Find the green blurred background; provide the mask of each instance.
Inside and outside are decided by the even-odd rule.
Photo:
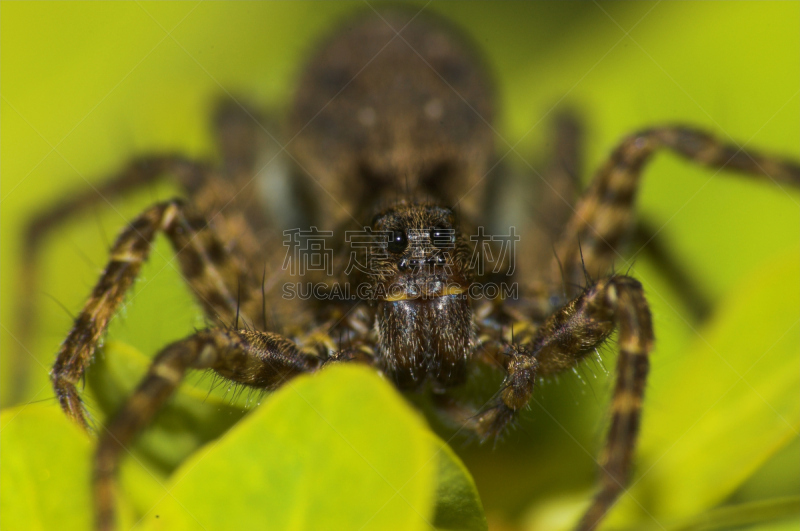
[[[54,354],[105,261],[108,243],[125,223],[148,203],[175,193],[167,186],[144,190],[135,197],[93,211],[56,231],[44,244],[41,291],[33,294],[37,307],[36,337],[21,349],[14,339],[21,236],[26,219],[64,196],[101,180],[134,154],[175,150],[196,156],[214,155],[207,120],[211,103],[226,91],[280,116],[290,98],[302,60],[318,38],[337,21],[366,6],[360,2],[190,2],[160,3],[2,2],[0,28],[2,95],[0,110],[0,222],[2,350],[0,392],[3,407],[50,399],[48,373]],[[672,286],[656,271],[646,253],[638,256],[631,273],[642,279],[653,307],[657,338],[638,473],[661,478],[640,482],[636,501],[623,500],[619,520],[648,522],[644,512],[668,519],[694,514],[723,501],[742,502],[800,492],[797,400],[800,334],[796,284],[800,271],[800,195],[795,191],[703,170],[663,155],[649,169],[640,196],[640,213],[663,230],[658,235],[715,308],[709,323],[695,323]],[[549,142],[548,118],[561,109],[576,109],[586,126],[586,169],[595,169],[622,135],[656,123],[689,123],[746,146],[797,158],[800,145],[800,4],[793,2],[697,2],[525,3],[431,2],[424,9],[444,14],[473,37],[494,72],[500,100],[497,146],[515,169],[546,154]],[[494,450],[455,439],[454,445],[474,474],[492,524],[537,527],[549,511],[590,487],[611,383],[588,375],[588,384],[572,378],[542,386],[518,430]],[[122,318],[115,321],[110,335],[149,354],[203,322],[176,271],[169,266],[170,248],[161,242]],[[11,397],[8,379],[21,364],[29,368],[22,395]],[[777,385],[772,378],[788,371],[795,376]],[[754,451],[749,435],[765,435]],[[705,498],[695,489],[717,487]],[[714,465],[732,476],[721,481]],[[611,348],[605,366],[614,367]]]

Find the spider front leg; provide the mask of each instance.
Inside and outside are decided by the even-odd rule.
[[[36,319],[36,304],[39,293],[39,253],[47,237],[65,223],[95,207],[111,204],[125,195],[163,179],[170,175],[186,186],[197,186],[207,178],[208,171],[204,164],[174,154],[161,154],[134,159],[122,170],[111,178],[38,213],[28,223],[25,231],[24,244],[21,255],[19,295],[20,302],[16,317],[16,326],[20,347],[28,348],[35,329]],[[19,397],[27,381],[28,365],[24,355],[16,355],[14,359],[13,377],[10,383],[16,387],[11,393],[12,397]]]
[[[101,434],[94,462],[94,486],[96,529],[106,531],[112,529],[114,522],[115,476],[122,455],[139,432],[148,425],[165,402],[173,393],[189,369],[211,369],[225,378],[251,387],[268,390],[277,388],[288,379],[302,373],[312,372],[321,366],[320,359],[301,352],[294,343],[277,334],[242,330],[236,331],[217,328],[199,332],[168,346],[157,355],[142,382]]]
[[[148,257],[154,238],[160,231],[167,235],[178,256],[183,275],[190,284],[209,318],[231,323],[238,317],[250,325],[255,322],[249,312],[254,314],[257,301],[252,294],[258,291],[258,282],[246,274],[246,268],[223,244],[202,218],[187,210],[179,199],[154,205],[136,218],[119,236],[112,248],[109,262],[60,349],[51,373],[54,390],[62,407],[68,415],[82,426],[88,428],[86,415],[76,387],[92,358],[102,336],[126,293],[138,275],[142,264]]]
[[[530,400],[536,377],[552,375],[572,368],[604,342],[615,329],[619,330],[619,355],[617,365],[617,377],[611,407],[612,419],[605,448],[599,459],[601,474],[598,493],[576,529],[582,531],[594,529],[617,498],[627,482],[631,466],[634,446],[638,432],[643,394],[649,366],[649,356],[654,340],[650,311],[640,283],[631,277],[613,276],[596,283],[551,316],[536,332],[528,346],[509,344],[494,357],[503,361],[508,374],[499,397],[493,406],[478,417],[477,424],[478,434],[485,438],[498,435]]]
[[[615,259],[621,256],[621,251],[633,227],[633,208],[643,169],[656,152],[667,149],[696,163],[719,170],[731,170],[770,180],[777,184],[800,186],[800,166],[797,162],[743,150],[737,146],[726,144],[703,131],[677,126],[665,126],[642,131],[623,140],[593,179],[589,188],[579,201],[556,248],[556,255],[551,264],[551,279],[555,286],[565,282],[572,293],[583,283],[585,273],[594,278],[606,274]]]

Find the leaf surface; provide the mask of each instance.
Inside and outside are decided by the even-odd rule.
[[[166,488],[171,492],[144,517],[151,529],[184,529],[263,528],[268,524],[271,529],[428,529],[436,524],[446,529],[486,529],[475,487],[457,457],[431,434],[423,421],[387,383],[365,367],[333,367],[311,377],[300,377],[286,384],[259,408],[218,441],[209,444],[179,467]]]

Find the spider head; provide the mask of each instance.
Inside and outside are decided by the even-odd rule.
[[[374,244],[368,260],[369,267],[368,274],[377,299],[390,302],[434,298],[452,295],[462,295],[467,291],[471,275],[468,267],[469,249],[459,228],[456,217],[451,210],[436,205],[424,203],[411,203],[403,201],[384,209],[374,216],[371,229],[374,236]]]
[[[380,363],[401,388],[417,386],[428,377],[445,386],[458,384],[465,378],[467,357],[474,342],[474,334],[468,290],[472,275],[468,265],[470,257],[469,247],[452,210],[428,203],[401,201],[381,211],[374,217],[371,229],[375,239],[374,251],[370,255],[368,275],[377,305],[376,314],[379,342],[377,351]]]

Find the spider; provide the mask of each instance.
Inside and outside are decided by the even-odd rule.
[[[652,336],[648,306],[640,284],[629,276],[608,274],[632,221],[631,208],[642,167],[656,149],[667,148],[707,166],[735,169],[796,184],[799,170],[795,164],[727,147],[702,132],[671,126],[637,133],[621,143],[576,206],[560,236],[553,261],[543,270],[516,271],[527,283],[521,301],[475,302],[465,295],[472,283],[485,281],[468,265],[470,220],[480,214],[480,205],[458,204],[462,190],[481,187],[493,153],[490,131],[481,119],[491,119],[490,89],[484,74],[461,44],[433,23],[385,13],[383,24],[365,23],[332,40],[309,66],[294,106],[290,130],[298,135],[290,150],[303,179],[313,178],[361,222],[369,221],[382,257],[367,268],[364,280],[378,293],[400,292],[362,300],[350,318],[338,323],[338,316],[352,309],[307,302],[293,323],[272,323],[261,296],[263,264],[275,259],[262,253],[281,244],[267,230],[270,222],[255,200],[251,176],[256,157],[250,113],[223,107],[218,116],[224,165],[216,169],[179,156],[140,159],[107,187],[124,190],[170,172],[185,189],[188,198],[159,204],[142,213],[117,239],[107,267],[61,350],[52,374],[56,391],[67,414],[85,426],[86,420],[75,385],[90,360],[107,323],[146,257],[153,237],[163,231],[175,246],[184,274],[212,322],[245,324],[243,328],[213,327],[167,347],[155,360],[149,375],[101,439],[97,460],[98,526],[112,525],[111,486],[120,448],[142,428],[190,368],[211,368],[228,379],[271,390],[286,378],[333,363],[349,361],[373,364],[405,389],[430,382],[447,408],[447,389],[461,383],[473,363],[497,364],[508,373],[496,402],[463,418],[484,438],[499,434],[528,401],[535,379],[573,367],[618,329],[620,348],[611,430],[602,463],[600,490],[579,528],[593,528],[621,489],[629,470]],[[425,78],[420,62],[441,74],[398,90],[375,91],[389,72],[409,73],[406,79]],[[323,202],[317,214],[330,227],[339,229],[352,222]],[[323,328],[328,336],[320,352],[308,353],[308,335]],[[453,235],[452,247],[437,246],[437,232]],[[350,84],[350,79],[372,56],[378,57]],[[343,89],[342,93],[320,112],[319,106]],[[562,147],[569,152],[569,133]],[[453,99],[453,90],[466,99]]]

